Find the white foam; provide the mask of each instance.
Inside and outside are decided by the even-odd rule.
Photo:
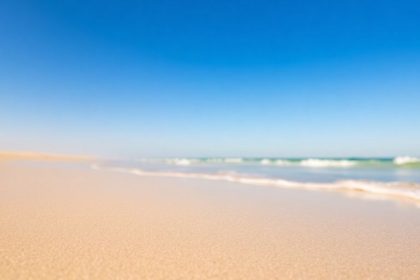
[[[284,166],[288,166],[292,165],[292,162],[287,160],[278,159],[276,160],[266,159],[262,159],[260,162],[261,165],[271,165]]]
[[[292,162],[287,160],[276,160],[275,163],[275,165],[282,166],[288,166],[292,165]]]
[[[259,177],[235,173],[218,173],[214,174],[204,173],[163,172],[145,171],[140,169],[110,168],[110,170],[134,174],[140,176],[168,177],[175,178],[203,179],[207,180],[233,182],[243,184],[261,186],[267,186],[283,188],[331,191],[339,191],[362,195],[369,195],[370,198],[383,199],[396,199],[413,202],[420,207],[420,183],[390,182],[382,182],[358,180],[346,180],[327,183],[305,182],[292,181],[281,179]],[[96,165],[91,168],[98,169]]]
[[[420,163],[420,158],[411,157],[407,156],[403,156],[399,157],[396,157],[393,162],[397,165],[403,165],[415,163]]]
[[[259,162],[263,165],[271,165],[272,163],[273,162],[269,159],[263,159]]]
[[[176,165],[181,166],[188,166],[192,164],[192,160],[184,158],[177,158],[173,159],[170,159],[166,160],[167,163]]]
[[[357,164],[353,161],[347,160],[336,160],[322,159],[318,159],[312,158],[314,159],[310,159],[302,160],[300,163],[301,166],[308,167],[316,168],[335,167],[351,167]]]
[[[243,161],[243,159],[241,158],[225,158],[224,161],[226,163],[242,163]]]

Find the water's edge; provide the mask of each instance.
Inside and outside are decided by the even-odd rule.
[[[316,182],[300,182],[275,178],[271,178],[252,176],[246,174],[234,173],[205,173],[183,172],[153,171],[148,171],[138,168],[106,167],[95,164],[90,167],[95,170],[103,170],[127,173],[139,176],[180,178],[197,179],[231,182],[242,184],[260,186],[264,186],[293,189],[313,190],[322,191],[335,191],[371,199],[382,199],[396,200],[410,203],[420,207],[420,183],[396,182],[384,182],[361,180],[341,180],[333,182],[322,183]]]

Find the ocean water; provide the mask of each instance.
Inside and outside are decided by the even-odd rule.
[[[149,159],[143,158],[132,160],[115,160],[105,161],[94,166],[95,169],[106,169],[121,172],[126,172],[141,176],[152,176],[175,177],[225,181],[251,185],[269,186],[273,187],[331,191],[338,191],[350,193],[367,195],[371,198],[390,199],[396,199],[413,202],[420,206],[420,158],[404,156],[393,158],[159,158]]]

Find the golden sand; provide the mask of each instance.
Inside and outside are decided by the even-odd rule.
[[[52,154],[47,153],[31,152],[16,152],[0,151],[0,161],[9,161],[22,160],[29,161],[27,160],[36,161],[77,161],[75,162],[84,161],[91,161],[95,158],[90,156],[74,155]]]
[[[264,188],[225,183],[183,179],[145,178],[124,174],[78,168],[53,168],[41,165],[36,167],[9,163],[0,166],[0,279],[289,279],[420,279],[420,209],[408,206],[402,206],[389,202],[374,202],[348,198],[336,194]]]

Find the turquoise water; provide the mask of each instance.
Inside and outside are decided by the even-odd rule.
[[[179,158],[153,159],[140,159],[129,161],[121,161],[111,163],[117,166],[128,167],[136,167],[150,171],[185,172],[209,173],[214,174],[227,172],[273,178],[278,178],[290,180],[295,180],[303,182],[327,182],[347,179],[370,180],[386,182],[395,181],[416,182],[420,182],[420,159],[413,157],[399,157],[395,158],[288,158]]]
[[[409,199],[420,203],[420,159],[415,157],[398,157],[394,158],[170,158],[148,159],[122,160],[107,161],[94,168],[104,168],[122,172],[127,172],[141,176],[157,176],[191,178],[234,182],[252,185],[260,185],[287,188],[326,190],[352,191],[363,192],[386,197]]]

